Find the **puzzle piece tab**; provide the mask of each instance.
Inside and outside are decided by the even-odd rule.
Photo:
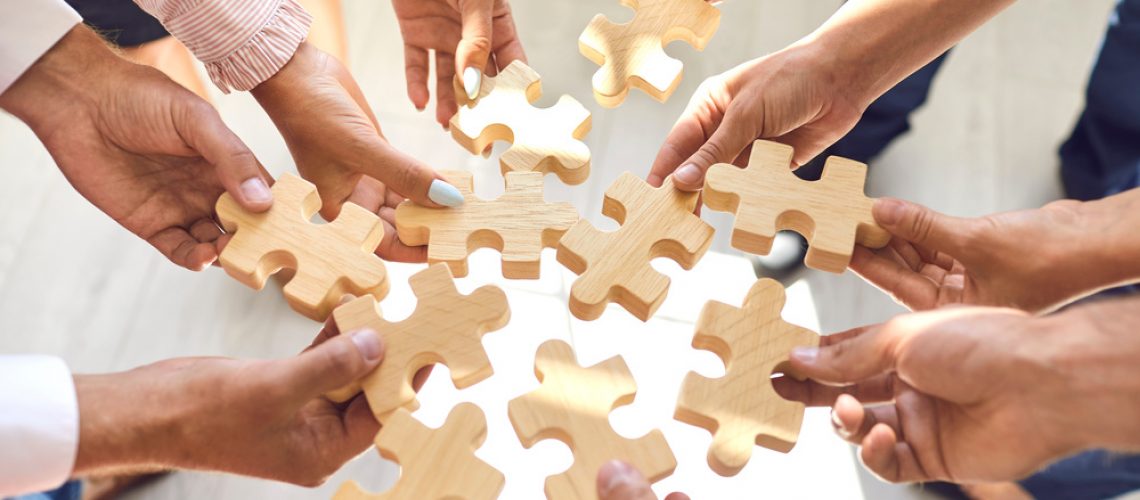
[[[543,195],[543,174],[535,172],[508,172],[505,176],[506,189],[503,195],[493,200],[483,200],[474,195],[471,174],[466,172],[445,172],[444,176],[464,194],[465,202],[462,206],[451,208],[427,208],[407,201],[397,207],[396,218],[400,239],[406,244],[415,246],[428,244],[428,262],[443,262],[448,264],[456,277],[467,276],[467,255],[479,248],[493,248],[502,252],[502,267],[504,276],[512,279],[539,278],[541,253],[544,247],[555,247],[561,237],[579,218],[576,209],[569,203],[546,204]]]
[[[275,201],[267,212],[256,214],[244,211],[228,193],[222,195],[216,203],[216,210],[223,228],[233,235],[219,257],[220,264],[232,277],[254,289],[262,290],[269,276],[284,268],[295,269],[295,275],[285,286],[283,292],[292,308],[313,320],[324,321],[344,294],[369,295],[377,299],[383,298],[388,290],[387,274],[383,262],[373,253],[383,238],[383,228],[378,216],[352,203],[345,203],[337,219],[327,224],[314,224],[310,222],[322,205],[314,185],[298,177],[287,174],[278,179],[272,189]]]
[[[669,257],[685,269],[691,269],[704,254],[712,242],[713,228],[693,213],[699,194],[674,189],[671,179],[667,179],[661,188],[654,188],[627,171],[607,189],[602,212],[622,225],[616,232],[600,232],[587,221],[581,220],[565,234],[559,244],[557,260],[579,276],[573,284],[570,295],[570,310],[579,319],[592,320],[600,316],[609,301],[617,302],[642,321],[647,321],[665,299],[670,279],[650,267],[650,260],[659,257]]]
[[[632,403],[637,387],[624,361],[618,356],[588,368],[579,367],[572,348],[563,341],[551,340],[541,345],[536,354],[535,373],[542,384],[541,388],[508,402],[508,414],[516,433],[527,448],[544,439],[556,439],[567,445],[574,455],[574,462],[567,471],[547,478],[545,488],[547,499],[596,499],[596,477],[601,466],[610,460],[621,459],[641,471],[652,483],[670,475],[676,467],[676,459],[659,429],[637,439],[627,439],[616,433],[610,425],[608,416],[613,409]]]
[[[494,77],[484,76],[479,94],[474,103],[468,103],[462,92],[456,92],[461,105],[450,121],[450,129],[455,140],[473,154],[481,153],[495,141],[500,140],[511,142],[511,146],[500,158],[501,169],[504,174],[509,171],[554,173],[566,184],[574,185],[583,183],[589,175],[590,150],[582,140],[589,131],[592,123],[590,113],[575,98],[565,95],[551,108],[537,108],[532,105],[542,94],[540,77],[533,69],[519,61],[515,61]]]
[[[753,446],[757,445],[787,453],[796,443],[804,412],[804,404],[783,399],[774,389],[770,378],[773,372],[786,363],[793,348],[799,346],[819,346],[819,336],[812,331],[784,322],[780,315],[786,300],[783,287],[776,281],[764,278],[753,285],[740,309],[715,301],[707,303],[701,313],[692,347],[711,351],[720,357],[725,366],[725,376],[711,380],[692,371],[684,380],[675,413],[677,420],[709,430],[714,436],[708,455],[708,463],[713,470],[723,476],[733,476],[750,461]]]
[[[438,429],[429,429],[404,410],[398,410],[382,427],[375,440],[376,447],[384,458],[398,463],[401,467],[400,478],[392,489],[379,494],[366,493],[355,481],[347,481],[334,496],[334,500],[490,500],[497,498],[504,485],[504,477],[502,473],[476,457],[474,453],[486,438],[487,426],[483,412],[472,403],[461,403],[452,410],[443,426]]]
[[[873,200],[864,195],[864,185],[867,168],[865,164],[834,156],[827,159],[820,181],[805,181],[795,176],[790,168],[794,151],[790,146],[762,140],[754,142],[748,166],[745,170],[729,164],[714,164],[705,175],[704,202],[709,209],[736,213],[732,243],[735,248],[759,255],[767,255],[777,231],[788,229],[798,232],[810,242],[805,264],[811,268],[841,274],[849,264],[856,243],[869,248],[881,248],[889,242],[890,234],[875,223],[872,213]]]
[[[612,108],[621,104],[627,96],[630,87],[639,88],[662,103],[669,98],[681,81],[682,63],[666,54],[663,47],[673,41],[682,40],[702,51],[717,30],[720,20],[720,11],[703,0],[621,0],[621,4],[635,10],[635,17],[627,24],[614,24],[603,15],[596,15],[578,39],[581,54],[602,67],[593,76],[592,84],[597,103]]]
[[[415,310],[407,319],[394,323],[383,320],[374,297],[361,297],[336,309],[333,315],[340,332],[369,328],[379,333],[386,345],[385,360],[359,383],[333,392],[328,395],[334,401],[348,400],[363,389],[374,415],[383,423],[389,414],[400,408],[417,409],[417,404],[411,380],[420,369],[436,363],[444,364],[449,368],[455,388],[461,389],[472,385],[492,375],[492,367],[480,341],[485,333],[502,328],[508,323],[510,312],[505,295],[501,289],[486,285],[465,296],[458,292],[446,264],[436,264],[412,276],[409,282],[418,300]]]

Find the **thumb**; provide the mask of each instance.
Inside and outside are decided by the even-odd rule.
[[[641,473],[631,466],[623,462],[614,460],[604,464],[598,472],[597,481],[597,491],[599,500],[656,500],[657,498],[651,489],[649,483]]]
[[[176,115],[175,128],[185,142],[215,168],[215,172],[226,191],[230,193],[244,209],[254,212],[264,212],[272,205],[272,193],[268,186],[269,177],[252,152],[222,121],[216,110],[204,101],[185,107],[186,111]]]
[[[873,207],[874,218],[881,226],[893,235],[909,242],[937,251],[944,251],[956,254],[967,246],[966,237],[969,227],[969,220],[945,215],[920,205],[891,198],[884,198],[876,201]]]
[[[837,335],[855,335],[851,338],[819,347],[798,347],[793,349],[790,355],[790,361],[792,372],[817,381],[830,384],[845,385],[853,384],[893,370],[896,365],[899,350],[898,347],[905,334],[898,321],[892,321],[881,325],[864,327]]]
[[[674,186],[683,191],[697,191],[703,187],[705,172],[713,165],[717,163],[731,163],[756,137],[751,126],[738,118],[739,113],[734,112],[735,108],[730,108],[723,120],[717,127],[708,140],[673,173]]]
[[[381,339],[374,330],[363,329],[332,338],[306,351],[294,358],[280,361],[283,372],[277,379],[303,402],[349,384],[365,376],[379,365],[384,355],[385,348]]]
[[[398,150],[385,141],[378,139],[373,142],[365,155],[370,159],[363,164],[362,173],[379,181],[400,195],[420,205],[430,207],[455,207],[465,204],[463,194],[430,167],[413,157]]]
[[[456,50],[456,74],[462,75],[464,91],[468,100],[474,100],[477,96],[482,83],[483,70],[487,65],[493,45],[492,40],[492,30],[493,0],[458,0],[462,21],[462,38]]]

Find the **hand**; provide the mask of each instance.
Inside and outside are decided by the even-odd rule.
[[[217,358],[189,358],[165,361],[123,373],[110,375],[75,376],[80,412],[80,445],[75,467],[76,474],[143,466],[229,472],[309,486],[319,485],[343,464],[370,447],[379,428],[362,396],[339,407],[321,396],[324,392],[361,378],[379,364],[385,352],[379,336],[373,331],[361,331],[329,339],[294,358],[270,361],[248,361]]]
[[[212,106],[153,69],[129,63],[110,52],[99,37],[86,28],[78,25],[61,40],[0,97],[0,106],[27,122],[44,144],[67,179],[83,196],[125,228],[150,243],[172,262],[195,271],[214,263],[222,245],[214,211],[215,202],[223,191],[229,191],[244,208],[260,213],[273,203],[267,176],[249,149],[225,126]]]
[[[770,139],[795,147],[794,162],[797,166],[807,162],[854,127],[869,102],[856,101],[845,93],[843,83],[827,72],[830,65],[819,48],[808,45],[796,45],[777,53],[748,62],[704,81],[667,137],[654,162],[647,181],[658,188],[671,173],[677,188],[687,191],[702,189],[705,170],[717,163],[745,164],[751,143],[758,138]]]
[[[1119,264],[1112,258],[1095,258],[1098,252],[1129,254],[1127,250],[1098,242],[1099,235],[1121,233],[1121,228],[1102,227],[1101,219],[1127,217],[1125,210],[1102,210],[1097,206],[1071,201],[1054,202],[1040,209],[1004,213],[975,219],[963,219],[943,215],[921,206],[893,199],[877,200],[873,210],[876,221],[894,236],[889,245],[876,251],[856,246],[851,265],[853,270],[912,310],[929,310],[948,304],[963,304],[1011,307],[1033,312],[1049,311],[1096,291],[1116,285],[1133,265]]]
[[[621,461],[611,461],[603,466],[599,471],[597,479],[597,491],[599,500],[657,500],[657,496],[653,492],[648,481],[638,470]],[[687,495],[680,493],[671,493],[664,500],[690,500]]]
[[[1088,344],[1091,339],[1081,339],[1082,333],[1062,330],[1054,318],[1037,318],[1015,310],[987,308],[950,308],[901,316],[883,324],[823,337],[820,348],[798,348],[791,353],[791,371],[820,383],[781,380],[781,395],[813,405],[834,403],[833,420],[841,437],[862,447],[860,455],[867,468],[889,482],[910,482],[937,480],[961,482],[1010,480],[1026,476],[1050,462],[1083,448],[1081,432],[1073,428],[1097,423],[1083,420],[1083,392],[1076,387],[1069,365],[1060,363],[1060,357],[1072,344]],[[863,407],[864,403],[891,402],[891,404]]]
[[[527,61],[507,0],[393,0],[393,5],[405,43],[405,64],[408,96],[417,109],[424,110],[430,98],[427,82],[429,71],[429,51],[434,51],[436,75],[436,119],[445,129],[457,108],[453,84],[455,75],[462,74],[463,87],[468,99],[475,99],[480,88],[483,71],[492,76],[515,60]]]

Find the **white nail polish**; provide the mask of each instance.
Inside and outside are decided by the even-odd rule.
[[[465,201],[463,196],[457,188],[441,180],[437,179],[432,182],[427,197],[432,201],[440,205],[447,207],[457,207],[463,205]]]
[[[464,89],[469,100],[474,100],[478,95],[481,85],[482,73],[474,67],[469,67],[464,70],[463,79]]]

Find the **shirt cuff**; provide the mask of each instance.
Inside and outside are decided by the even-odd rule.
[[[23,1],[0,1],[0,93],[4,92],[29,68],[45,53],[53,47],[69,30],[82,21],[78,13],[62,0],[25,0]]]
[[[0,402],[3,406],[0,416],[0,497],[50,490],[58,487],[68,479],[73,469],[78,449],[79,431],[79,410],[72,374],[62,359],[50,356],[28,355],[24,356],[0,355]]]

